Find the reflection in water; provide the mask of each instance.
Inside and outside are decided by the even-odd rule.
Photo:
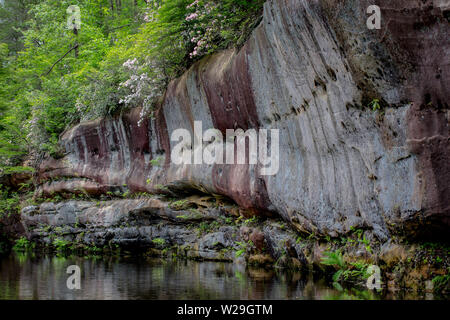
[[[0,261],[0,299],[197,299],[341,299],[352,298],[375,299],[380,298],[372,292],[341,292],[327,286],[325,282],[300,273],[286,273],[261,269],[246,269],[241,266],[229,263],[205,262],[197,262],[181,260],[142,259],[106,258],[97,259],[93,258],[42,256],[38,257],[32,254],[12,254]],[[81,269],[81,290],[69,290],[66,285],[67,278],[71,275],[65,272],[70,265],[78,265]]]

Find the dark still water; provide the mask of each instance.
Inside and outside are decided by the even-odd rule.
[[[99,300],[110,299],[277,299],[387,299],[398,298],[415,299],[422,298],[433,299],[432,296],[419,297],[409,296],[394,297],[375,294],[371,292],[350,290],[339,291],[327,285],[323,279],[314,279],[310,276],[299,273],[289,273],[259,269],[247,269],[241,266],[229,263],[205,262],[198,262],[178,260],[114,258],[92,258],[45,256],[38,255],[13,253],[0,259],[0,299],[95,299]],[[78,265],[81,271],[81,290],[69,290],[66,283],[71,274],[66,273],[69,265]]]

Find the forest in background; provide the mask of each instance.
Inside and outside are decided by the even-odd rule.
[[[140,118],[152,117],[152,111],[158,98],[162,96],[169,81],[180,75],[196,61],[202,57],[222,49],[241,46],[252,30],[262,19],[263,0],[13,0],[0,1],[0,177],[6,177],[12,174],[32,174],[42,159],[48,156],[59,157],[63,152],[58,145],[59,136],[67,128],[80,122],[114,115],[133,107],[140,106],[144,108]],[[20,190],[13,190],[5,183],[0,182],[0,210],[2,214],[18,212],[23,198],[30,198],[33,189],[31,181],[25,182]],[[79,26],[73,15],[75,11],[70,6],[79,7]]]
[[[142,117],[150,116],[155,102],[163,93],[169,81],[178,76],[197,60],[218,50],[243,44],[249,34],[261,19],[263,0],[227,0],[223,1],[201,0],[5,0],[0,9],[0,169],[4,174],[29,170],[44,157],[48,155],[58,156],[58,137],[66,128],[79,122],[113,115],[126,109],[138,106],[144,106]],[[68,7],[72,5],[79,6],[81,24],[79,29],[70,27]],[[30,169],[21,166],[24,160],[28,160]]]

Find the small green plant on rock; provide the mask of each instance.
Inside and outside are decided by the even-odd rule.
[[[250,239],[248,242],[235,242],[239,247],[235,254],[236,258],[238,258],[244,254],[252,248],[253,248],[253,243]]]
[[[324,257],[322,257],[321,262],[323,265],[335,267],[336,271],[332,276],[333,282],[338,284],[344,282],[359,282],[368,278],[369,274],[367,273],[367,269],[369,265],[363,262],[354,262],[346,263],[342,254],[340,250],[333,252],[327,251],[323,253]]]
[[[17,240],[16,241],[13,247],[13,250],[16,251],[25,251],[33,249],[35,246],[35,244],[30,242],[27,238],[23,237],[22,237]]]
[[[375,112],[381,110],[380,100],[378,99],[374,99],[369,103],[369,107]]]
[[[225,223],[228,224],[233,224],[234,221],[233,220],[231,217],[226,217],[224,220]]]
[[[150,160],[151,165],[154,166],[159,167],[161,165],[162,157],[157,157],[157,158]]]
[[[212,232],[217,229],[221,226],[219,222],[215,221],[209,222],[203,221],[198,225],[197,230],[199,235],[206,234]]]
[[[154,188],[159,191],[169,191],[168,187],[165,186],[160,184],[156,184]]]
[[[169,207],[174,210],[178,211],[186,209],[188,204],[188,200],[183,199],[181,200],[175,201],[169,204]]]
[[[247,226],[254,224],[258,221],[258,217],[257,216],[253,216],[252,218],[247,219],[243,221],[243,224]]]
[[[159,246],[164,246],[165,244],[165,240],[161,238],[156,238],[152,240],[153,243]]]
[[[445,275],[436,276],[432,279],[433,287],[435,292],[448,292],[450,291],[450,268],[448,269],[449,273],[449,274]]]
[[[71,243],[69,241],[57,238],[53,242],[54,248],[55,246],[56,251],[60,252],[64,252],[69,250],[70,248]]]
[[[333,266],[342,269],[346,268],[346,264],[343,258],[343,257],[342,253],[338,250],[334,252],[326,251],[322,254],[325,256],[321,258],[321,263],[327,266]]]
[[[103,249],[98,247],[94,245],[93,245],[89,247],[88,248],[88,252],[93,255],[97,255],[103,251]]]

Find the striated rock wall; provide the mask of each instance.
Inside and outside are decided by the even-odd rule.
[[[272,0],[265,4],[263,21],[240,50],[227,50],[203,59],[191,67],[182,77],[171,82],[155,118],[138,125],[140,110],[136,109],[117,117],[83,123],[65,132],[60,139],[67,153],[63,159],[48,159],[41,164],[38,194],[44,195],[84,192],[93,195],[130,190],[134,192],[159,192],[162,185],[174,190],[195,189],[229,197],[250,214],[261,215],[279,215],[298,230],[334,236],[348,232],[353,227],[371,230],[381,240],[387,240],[394,231],[410,236],[447,233],[450,225],[450,146],[448,97],[449,93],[449,4],[441,0],[370,1],[348,0]],[[169,156],[176,142],[170,140],[171,133],[180,127],[194,132],[194,121],[202,121],[204,130],[215,127],[225,134],[225,129],[280,129],[280,169],[274,176],[261,176],[257,165],[174,165]],[[372,4],[380,5],[382,14],[382,29],[368,30],[366,8]],[[379,99],[384,109],[376,113],[366,106],[373,99]]]

